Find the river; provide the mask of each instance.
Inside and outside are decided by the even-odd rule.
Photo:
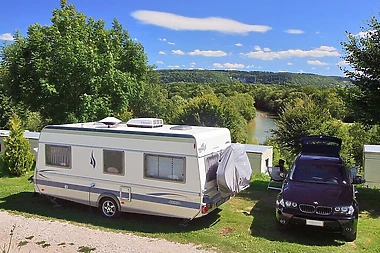
[[[253,120],[249,122],[248,126],[250,139],[256,140],[258,144],[263,144],[266,139],[266,138],[271,136],[271,134],[270,130],[273,129],[277,129],[276,124],[275,126],[274,120],[278,118],[278,116],[265,112],[257,110],[256,116]]]

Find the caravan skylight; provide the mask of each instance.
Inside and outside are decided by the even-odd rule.
[[[116,125],[122,122],[122,121],[114,117],[108,117],[103,119],[97,122],[102,123],[108,126],[109,127],[115,125]]]

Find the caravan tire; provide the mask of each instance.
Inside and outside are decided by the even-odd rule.
[[[100,209],[103,216],[109,218],[113,218],[117,217],[119,213],[118,206],[116,202],[116,201],[111,198],[103,198],[101,201]]]

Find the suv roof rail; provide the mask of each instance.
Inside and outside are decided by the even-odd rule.
[[[301,154],[325,154],[323,155],[338,157],[341,149],[342,140],[339,138],[329,136],[317,135],[312,135],[314,136],[309,136],[301,138],[301,144],[302,148],[301,150]]]

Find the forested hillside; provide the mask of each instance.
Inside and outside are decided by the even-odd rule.
[[[310,85],[320,87],[345,87],[350,84],[349,80],[346,78],[335,76],[324,76],[313,74],[278,72],[280,73],[257,71],[238,71],[216,70],[156,70],[160,75],[161,84],[172,83],[176,82],[195,83],[207,83],[211,84],[237,82],[257,84],[276,84],[285,85],[289,84],[302,85]]]

